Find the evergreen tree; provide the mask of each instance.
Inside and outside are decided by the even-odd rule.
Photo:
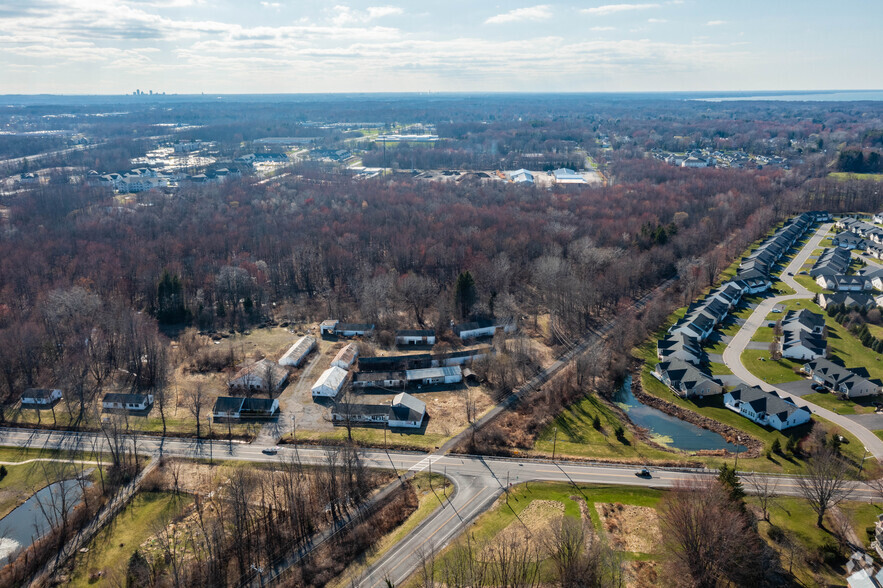
[[[730,497],[733,501],[740,501],[744,498],[746,494],[734,467],[731,467],[726,464],[722,464],[719,470],[718,480],[725,488],[728,492]]]
[[[474,278],[468,270],[459,274],[455,286],[455,308],[459,315],[459,320],[465,320],[470,314],[473,306],[476,300],[476,290]]]
[[[777,454],[781,454],[782,450],[781,444],[778,438],[775,438],[771,446],[771,450],[772,452]]]

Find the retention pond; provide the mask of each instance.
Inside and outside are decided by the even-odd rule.
[[[633,394],[631,385],[632,381],[630,376],[618,391],[614,398],[615,402],[626,412],[633,423],[648,430],[654,441],[668,447],[688,451],[711,450],[727,450],[733,452],[740,452],[746,450],[744,446],[730,443],[719,434],[667,414],[657,409],[641,403]]]

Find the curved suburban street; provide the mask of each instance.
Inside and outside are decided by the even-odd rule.
[[[764,325],[766,318],[777,304],[789,300],[812,299],[814,294],[796,281],[793,276],[798,274],[814,250],[820,248],[820,244],[832,226],[832,223],[825,223],[818,228],[816,232],[782,272],[781,279],[784,283],[795,290],[795,294],[772,297],[764,300],[759,304],[731,340],[722,354],[724,364],[732,371],[734,375],[749,385],[755,385],[793,400],[797,406],[806,406],[812,413],[832,422],[853,434],[862,442],[869,453],[878,459],[883,458],[883,442],[871,431],[848,416],[841,415],[807,401],[781,388],[763,381],[748,370],[742,362],[742,355],[758,328]]]

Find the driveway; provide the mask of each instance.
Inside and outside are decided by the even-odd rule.
[[[797,381],[779,384],[778,387],[792,395],[801,397],[816,392],[811,389],[812,381],[807,379],[802,379]]]
[[[820,248],[820,244],[831,227],[833,223],[824,223],[792,260],[781,274],[781,280],[795,291],[794,295],[775,296],[762,301],[742,326],[722,354],[725,365],[737,376],[748,385],[755,385],[767,390],[772,390],[794,401],[797,406],[806,406],[812,413],[832,422],[854,434],[864,445],[867,450],[877,459],[883,459],[883,441],[862,425],[848,417],[833,412],[801,399],[799,395],[791,393],[782,387],[770,385],[754,375],[743,364],[741,358],[743,352],[749,345],[754,334],[759,327],[764,325],[766,317],[778,303],[795,299],[811,299],[814,295],[808,289],[796,282],[791,274],[798,273],[814,249]]]

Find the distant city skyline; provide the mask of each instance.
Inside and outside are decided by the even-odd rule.
[[[388,3],[362,2],[187,0],[13,0],[0,5],[0,93],[130,94],[135,90],[158,93],[463,92],[607,92],[870,89],[883,87],[883,64],[878,58],[883,21],[883,3],[848,0],[835,4],[813,0],[800,2],[667,0],[655,1],[473,3],[462,0]]]

